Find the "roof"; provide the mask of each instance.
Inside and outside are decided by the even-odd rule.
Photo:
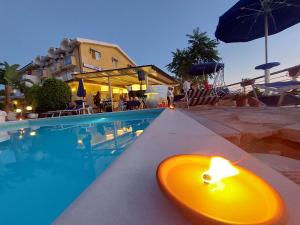
[[[163,71],[157,67],[153,65],[142,65],[144,66],[131,67],[114,69],[91,72],[78,74],[74,74],[75,79],[84,79],[84,82],[88,83],[101,84],[108,84],[108,77],[110,77],[111,82],[113,86],[118,86],[122,87],[131,85],[132,84],[136,84],[140,82],[138,79],[138,71],[144,71],[148,76],[148,81],[149,85],[156,85],[160,84],[169,85],[174,85],[178,83],[176,79]]]
[[[98,45],[106,46],[116,48],[126,57],[135,65],[137,65],[134,60],[130,57],[129,56],[126,52],[121,49],[120,46],[119,46],[115,44],[104,42],[88,39],[77,37],[76,40],[77,42],[82,43],[88,43]]]

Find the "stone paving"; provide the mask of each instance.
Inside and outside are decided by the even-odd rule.
[[[271,107],[262,107],[258,108],[244,107],[218,107],[199,106],[188,109],[183,109],[184,112],[211,130],[230,141],[264,162],[271,167],[284,175],[295,183],[300,185],[300,108],[291,107],[287,108]],[[279,166],[284,167],[288,166],[292,168],[278,168]]]
[[[214,107],[208,106],[196,106],[189,109],[183,109],[183,111],[202,124],[250,153],[268,153],[280,155],[300,160],[300,107],[261,107],[257,108],[247,107],[232,107],[218,106]]]

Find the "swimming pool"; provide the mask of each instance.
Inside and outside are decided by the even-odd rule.
[[[66,208],[130,145],[163,110],[145,110],[137,112],[111,113],[86,116],[76,116],[63,118],[45,119],[2,124],[0,128],[0,224],[9,225],[38,225],[49,224],[55,220],[59,215]]]

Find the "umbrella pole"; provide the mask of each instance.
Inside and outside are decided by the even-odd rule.
[[[264,22],[265,26],[265,62],[267,65],[268,61],[268,36],[269,32],[268,25],[268,15],[269,14],[265,13],[265,24]],[[265,83],[269,83],[270,81],[270,73],[269,69],[266,69],[265,72]]]
[[[111,84],[111,80],[110,75],[108,75],[108,79],[109,93],[110,98],[111,102],[111,111],[113,111],[113,97]]]

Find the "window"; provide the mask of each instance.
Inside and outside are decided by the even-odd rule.
[[[101,53],[100,52],[95,50],[91,48],[90,51],[91,54],[93,59],[97,60],[98,61],[99,61],[101,57]]]
[[[112,60],[113,68],[117,68],[118,66],[118,59],[117,59],[113,57],[112,56]]]

